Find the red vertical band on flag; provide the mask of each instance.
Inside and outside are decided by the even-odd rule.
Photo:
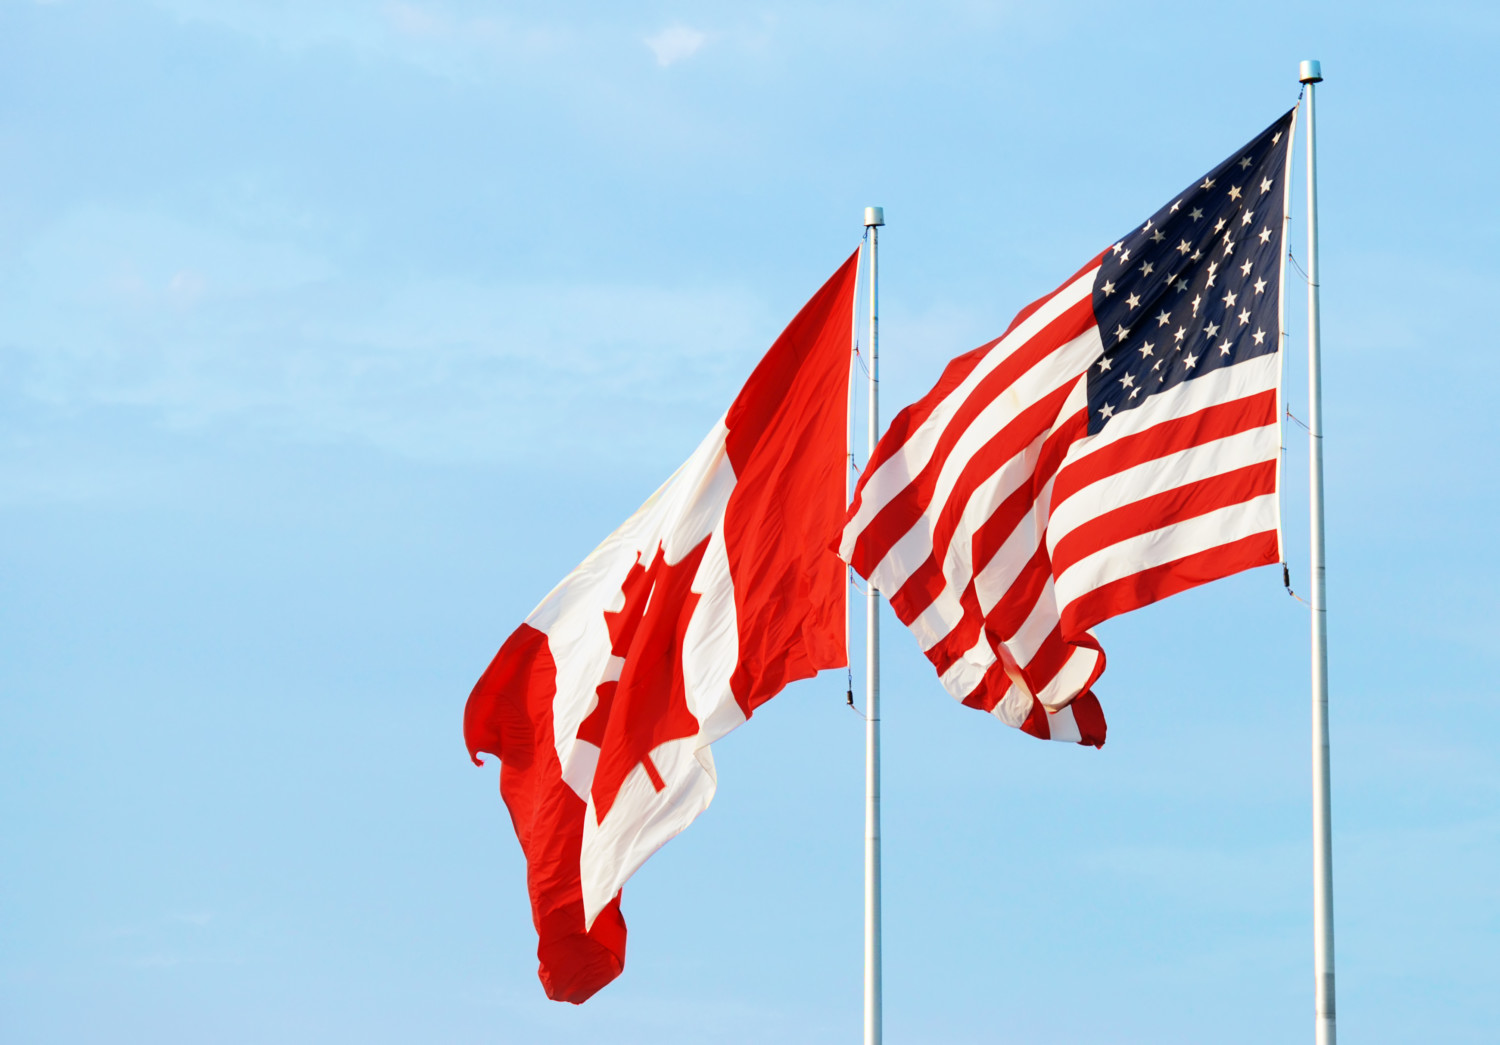
[[[625,959],[626,929],[617,896],[586,930],[579,867],[586,802],[563,782],[554,741],[552,703],[556,688],[556,668],[544,633],[524,623],[505,642],[471,692],[464,715],[465,740],[475,763],[481,750],[501,758],[500,789],[527,862],[533,920],[538,936],[539,977],[549,999],[581,1003],[621,973]]]
[[[725,513],[725,542],[735,593],[740,653],[730,686],[746,717],[789,683],[847,663],[844,616],[845,566],[832,548],[843,525],[851,321],[859,263],[856,250],[795,317],[756,368],[728,412],[726,449],[737,479]]]

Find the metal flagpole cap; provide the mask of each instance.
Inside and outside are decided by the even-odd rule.
[[[1319,60],[1304,60],[1300,62],[1299,81],[1303,84],[1321,82],[1323,78]]]
[[[882,226],[885,224],[883,214],[883,208],[876,206],[865,207],[864,214],[864,226],[869,227]]]

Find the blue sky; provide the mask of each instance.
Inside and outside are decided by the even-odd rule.
[[[689,454],[789,317],[857,243],[863,206],[882,204],[883,398],[887,415],[926,390],[948,358],[1000,333],[1011,316],[1294,103],[1298,59],[1319,57],[1329,78],[1319,95],[1340,1028],[1349,1040],[1486,1042],[1500,1023],[1500,767],[1497,706],[1496,357],[1484,331],[1495,280],[1498,14],[1485,3],[682,4],[0,0],[0,932],[0,1034],[7,1042],[852,1041],[859,1023],[862,730],[835,672],[791,688],[716,749],[722,787],[711,811],[646,865],[625,891],[631,947],[625,976],[580,1010],[547,1002],[538,986],[521,859],[488,767],[470,766],[459,729],[463,699],[496,647],[542,595]],[[1311,983],[1306,611],[1264,569],[1103,625],[1110,741],[1102,752],[1034,742],[952,702],[893,620],[885,650],[887,1026],[890,1041],[1265,1043],[1309,1034]],[[1305,440],[1289,425],[1286,506],[1293,584],[1305,584]],[[1288,281],[1288,405],[1305,412],[1302,284]]]

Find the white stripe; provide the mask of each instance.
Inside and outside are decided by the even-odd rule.
[[[1030,714],[1033,703],[1032,697],[1016,679],[1002,699],[994,707],[992,714],[1006,724],[1014,728],[1020,728]]]
[[[1050,553],[1072,531],[1112,510],[1166,491],[1172,490],[1250,465],[1274,460],[1279,450],[1276,425],[1272,423],[1137,464],[1087,485],[1054,506],[1048,525],[1047,540]],[[1068,470],[1066,464],[1059,474],[1060,479]]]
[[[981,630],[979,641],[960,658],[954,662],[939,679],[947,691],[961,701],[966,698],[979,686],[986,674],[998,658]]]
[[[1071,462],[1097,451],[1123,438],[1148,429],[1166,420],[1186,416],[1207,408],[1250,396],[1277,387],[1277,352],[1209,372],[1151,396],[1143,406],[1116,414],[1098,434],[1079,440],[1069,457]]]
[[[1117,542],[1080,560],[1055,579],[1060,604],[1064,610],[1081,596],[1112,581],[1256,534],[1274,530],[1276,496],[1272,493]]]
[[[1070,705],[1056,710],[1049,710],[1048,720],[1050,739],[1057,741],[1077,743],[1081,741],[1081,732],[1077,725],[1075,717]]]

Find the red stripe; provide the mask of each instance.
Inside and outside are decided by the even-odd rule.
[[[1063,633],[1077,641],[1085,630],[1102,621],[1196,586],[1254,567],[1279,563],[1276,530],[1269,530],[1175,560],[1102,585],[1077,598],[1063,609],[1061,616]]]
[[[1081,735],[1079,744],[1103,748],[1106,739],[1107,725],[1100,703],[1091,690],[1085,690],[1072,702],[1070,706]]]
[[[1275,423],[1277,419],[1276,391],[1267,390],[1251,396],[1212,406],[1185,416],[1165,421],[1143,431],[1124,437],[1072,463],[1059,476],[1053,492],[1052,504],[1054,508],[1084,487],[1131,467],[1222,438]]]
[[[1086,298],[1071,306],[1031,339],[1020,346],[983,378],[943,428],[931,457],[918,475],[901,491],[880,509],[858,536],[850,562],[862,576],[868,576],[924,513],[931,502],[939,475],[954,447],[983,409],[1022,376],[1053,352],[1078,337],[1093,325],[1092,301]]]
[[[1116,543],[1264,495],[1275,492],[1276,461],[1272,460],[1246,466],[1153,495],[1092,517],[1059,540],[1051,553],[1054,575],[1059,575],[1084,558]]]
[[[1006,695],[1013,683],[1005,671],[1002,662],[996,661],[986,672],[981,682],[962,702],[967,706],[991,713]]]
[[[1026,719],[1021,726],[1022,731],[1041,739],[1051,739],[1050,728],[1047,711],[1040,701],[1033,697],[1031,710]]]
[[[1043,641],[1023,669],[1028,686],[1034,694],[1038,694],[1055,679],[1071,657],[1075,647],[1064,641],[1059,626],[1055,626]]]

